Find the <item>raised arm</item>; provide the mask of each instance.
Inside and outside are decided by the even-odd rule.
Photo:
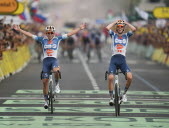
[[[77,33],[81,30],[85,29],[86,28],[86,24],[84,23],[80,25],[80,27],[73,30],[69,33],[67,35],[68,37],[73,35]]]
[[[114,21],[114,22],[110,24],[105,28],[108,30],[110,30],[117,22],[118,21]]]
[[[136,28],[132,25],[129,23],[125,21],[123,22],[127,25],[128,25],[132,32],[135,32],[136,30]]]
[[[29,32],[22,30],[19,25],[14,24],[13,27],[15,30],[19,31],[24,34],[32,38],[33,36],[34,35]]]

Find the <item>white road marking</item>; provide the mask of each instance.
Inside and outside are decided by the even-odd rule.
[[[0,100],[42,100],[45,98],[35,97],[30,97],[32,98],[28,97],[21,98],[19,97],[0,97]],[[169,99],[168,98],[164,99],[156,98],[158,99],[153,98],[155,99],[151,98],[128,98],[128,101],[165,101],[169,102]],[[57,96],[56,100],[108,100],[111,98],[101,98],[103,97],[99,98],[100,97],[96,98],[66,98],[62,97],[64,98],[58,98]]]
[[[133,75],[144,83],[149,87],[156,91],[157,92],[161,90],[155,86],[154,85],[150,83],[146,80],[137,74],[135,73],[133,73]]]
[[[90,70],[83,57],[80,51],[78,51],[78,55],[80,59],[80,61],[81,61],[86,73],[87,73],[88,76],[95,91],[96,90],[100,90],[98,84],[97,84],[95,79],[92,74]]]

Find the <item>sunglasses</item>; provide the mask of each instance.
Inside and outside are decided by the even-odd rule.
[[[51,35],[55,33],[52,32],[47,32],[46,34],[50,35],[51,33]]]
[[[124,28],[124,26],[117,26],[117,28]]]

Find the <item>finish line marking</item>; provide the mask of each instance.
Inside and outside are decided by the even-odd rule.
[[[42,98],[38,97],[29,97],[31,98],[27,97],[22,98],[12,97],[0,97],[0,100],[44,100],[43,96]],[[56,98],[56,100],[108,100],[111,98]],[[169,102],[169,99],[146,99],[136,98],[132,98],[127,101],[165,101]]]

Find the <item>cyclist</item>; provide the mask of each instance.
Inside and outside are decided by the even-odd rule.
[[[110,62],[109,68],[108,85],[110,97],[109,105],[112,106],[114,103],[114,98],[113,93],[114,87],[113,85],[114,75],[116,71],[116,68],[119,67],[121,71],[125,74],[126,74],[127,78],[126,85],[124,89],[124,92],[122,96],[122,101],[125,102],[127,101],[127,98],[126,93],[130,86],[132,81],[132,74],[130,69],[126,62],[126,56],[125,58],[126,52],[126,50],[128,42],[128,38],[132,35],[135,30],[136,32],[136,28],[127,22],[120,20],[119,20],[110,24],[106,27],[109,32],[110,35],[112,40],[112,56]],[[126,24],[131,30],[130,32],[124,33],[125,28]],[[116,30],[111,30],[112,27],[115,27]]]
[[[52,70],[56,72],[60,70],[59,65],[58,67],[57,54],[59,46],[59,43],[61,40],[71,36],[79,32],[80,30],[85,29],[86,25],[87,24],[81,24],[79,27],[71,31],[70,33],[59,36],[55,36],[55,27],[53,26],[47,26],[46,29],[46,36],[44,37],[39,37],[21,29],[18,25],[14,25],[13,28],[30,37],[31,37],[37,41],[41,42],[44,56],[43,62],[43,66],[42,70],[41,77],[43,84],[43,91],[45,103],[44,104],[44,108],[47,109],[48,107],[48,88],[49,72]],[[55,89],[55,93],[59,93],[60,91],[60,89],[58,83],[58,75],[59,74],[55,73],[55,80],[56,84]]]

